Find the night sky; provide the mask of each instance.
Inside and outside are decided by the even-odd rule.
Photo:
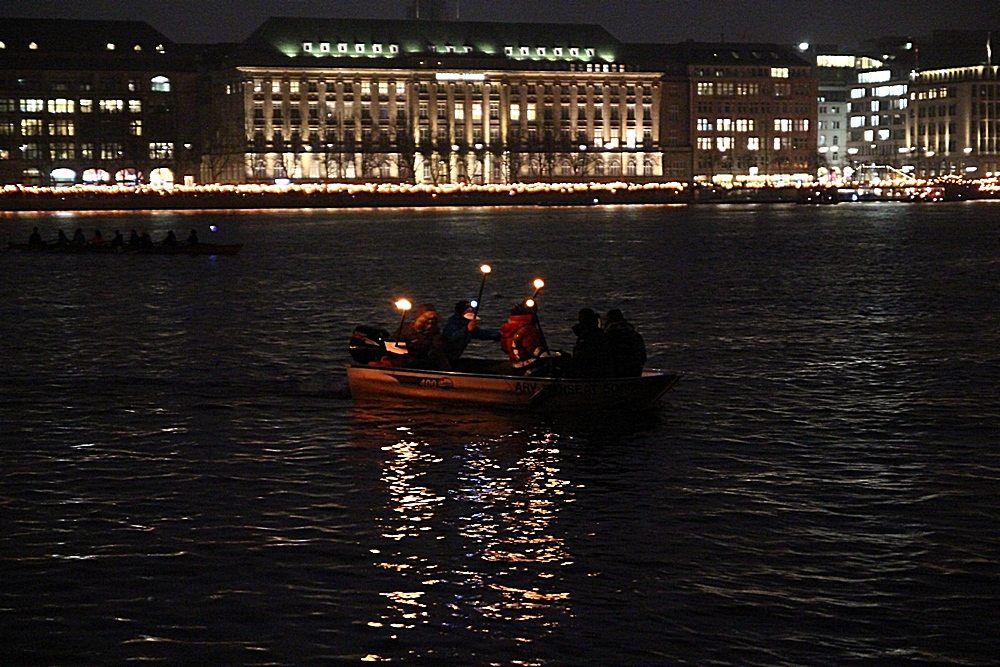
[[[445,0],[452,17],[457,6],[462,20],[505,21],[544,21],[600,24],[624,42],[675,42],[691,39],[703,41],[762,41],[792,44],[807,41],[816,44],[854,45],[865,39],[890,35],[921,36],[937,29],[1000,29],[1000,2],[996,0],[676,0],[456,0]],[[0,0],[0,16],[144,20],[176,42],[242,41],[269,16],[299,16],[369,18],[406,18],[411,0]]]

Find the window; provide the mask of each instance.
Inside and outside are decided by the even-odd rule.
[[[0,98],[0,112],[11,112],[15,110],[17,106],[14,99],[8,98]]]
[[[43,124],[41,119],[21,119],[21,132],[22,136],[41,136],[43,133]]]
[[[21,99],[19,107],[21,112],[26,113],[36,113],[43,112],[45,108],[44,100],[40,99]]]
[[[101,146],[100,153],[100,159],[105,160],[116,160],[122,153],[122,148],[120,143],[116,142],[106,142]]]
[[[698,82],[696,89],[696,94],[699,96],[710,96],[714,95],[714,84],[710,82]]]
[[[697,118],[697,131],[713,131],[713,126],[709,118]]]
[[[68,160],[75,159],[75,147],[73,143],[69,142],[54,142],[50,144],[50,159],[55,160]]]
[[[149,145],[149,153],[150,159],[173,159],[173,142],[151,142]]]
[[[162,76],[156,76],[151,79],[151,91],[156,92],[170,92],[171,86],[169,78]]]
[[[58,99],[54,99],[48,100],[48,112],[54,114],[69,113],[73,113],[75,104],[73,99],[56,98]]]
[[[99,101],[99,108],[101,112],[108,113],[121,113],[124,108],[124,101],[119,99],[103,99]]]
[[[772,78],[789,78],[789,68],[772,67],[770,71]]]
[[[134,119],[130,121],[130,134],[133,136],[142,136],[142,120],[138,119]]]
[[[510,107],[510,120],[516,122],[520,120],[520,105],[514,105]]]
[[[793,124],[791,119],[780,119],[776,118],[774,121],[774,132],[788,132],[792,131]]]
[[[732,137],[725,136],[721,136],[716,138],[716,146],[719,152],[726,152],[727,150],[731,150],[734,146],[734,141]]]
[[[129,109],[129,113],[138,114],[142,112],[142,101],[133,99],[129,101],[128,105]]]
[[[49,136],[74,136],[75,132],[75,127],[72,120],[64,120],[60,119],[49,123]]]
[[[707,151],[712,149],[712,137],[699,137],[697,140],[697,145],[698,149],[703,151]]]
[[[760,137],[748,137],[747,142],[747,149],[751,151],[756,151],[760,150]]]

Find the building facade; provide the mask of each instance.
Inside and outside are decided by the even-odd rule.
[[[693,139],[693,178],[694,182],[787,184],[811,182],[816,174],[817,83],[812,66],[791,48],[768,44],[686,44],[682,45],[689,83],[690,133]]]
[[[71,183],[169,183],[185,178],[194,179],[198,165],[196,92],[198,77],[194,60],[150,26],[136,22],[7,19],[0,23],[0,182],[47,185]]]
[[[270,182],[275,180],[406,181],[421,183],[507,183],[525,181],[608,180],[663,180],[659,133],[662,78],[658,72],[636,69],[622,61],[622,45],[597,26],[531,25],[514,34],[501,24],[413,21],[305,21],[273,18],[254,34],[234,59],[226,90],[238,96],[239,118],[246,144],[245,176],[250,181]]]
[[[992,34],[988,32],[936,33],[924,61],[926,66],[913,75],[910,85],[907,124],[908,151],[914,173],[921,178],[954,176],[973,179],[998,176],[1000,168],[1000,66],[993,64]]]
[[[785,47],[762,44],[623,44],[599,26],[578,24],[502,24],[453,21],[270,19],[241,44],[195,47],[174,44],[145,24],[122,21],[11,20],[0,23],[0,182],[44,185],[78,183],[407,182],[411,183],[628,182],[781,183],[812,180],[816,169],[816,81],[810,64]]]

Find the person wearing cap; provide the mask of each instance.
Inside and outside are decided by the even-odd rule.
[[[599,316],[592,308],[582,308],[578,314],[578,323],[571,328],[577,337],[572,356],[574,375],[581,377],[596,378],[612,376],[613,372],[612,360],[605,334],[601,327]]]
[[[407,323],[402,327],[400,338],[406,345],[407,352],[405,361],[405,365],[409,367],[442,370],[451,370],[451,365],[444,353],[442,347],[443,343],[441,334],[438,324],[438,315],[433,305],[429,304],[422,304],[416,308],[412,322]]]
[[[643,338],[629,321],[625,319],[621,309],[610,309],[607,314],[605,321],[604,329],[614,369],[614,375],[620,377],[637,377],[642,375],[642,371],[647,359],[647,351]]]
[[[500,341],[500,330],[482,328],[478,326],[479,319],[475,314],[475,310],[469,300],[460,300],[455,305],[454,312],[445,324],[442,330],[443,349],[444,353],[453,367],[472,339],[479,340]]]

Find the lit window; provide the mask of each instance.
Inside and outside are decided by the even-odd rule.
[[[48,112],[54,114],[73,113],[75,104],[74,100],[61,98],[48,100]]]
[[[365,45],[361,43],[357,43],[356,45],[355,43],[355,49],[356,53],[364,53],[365,49]]]
[[[890,139],[890,129],[880,129],[878,132],[878,138],[882,141],[886,141]]]
[[[141,100],[131,99],[128,104],[129,112],[133,114],[137,114],[141,113],[142,109],[142,104]]]
[[[337,47],[337,51],[340,53],[347,53],[348,49],[348,45],[345,43],[338,43]]]
[[[330,51],[330,43],[320,43],[320,52],[323,53],[329,53]]]
[[[80,99],[78,106],[80,113],[93,113],[93,101],[90,99]]]
[[[39,45],[35,42],[30,42],[28,46],[29,50],[37,50]]]
[[[124,101],[120,99],[101,99],[99,102],[99,108],[101,112],[110,113],[119,113],[123,111],[124,107]]]
[[[760,137],[749,137],[747,141],[747,149],[752,151],[756,151],[760,150]]]
[[[554,49],[553,47],[553,55],[559,57],[563,56],[563,49],[559,47],[555,47]]]
[[[509,115],[511,121],[518,122],[520,119],[520,105],[515,105],[510,107],[510,111]]]
[[[579,49],[575,47],[571,47],[569,50],[570,54],[570,56],[574,57],[578,57],[579,55]]]
[[[789,68],[771,67],[771,78],[789,78]]]
[[[108,42],[110,43],[107,43],[106,48],[107,50],[111,51],[115,50],[115,45],[116,44]]]
[[[520,53],[522,56],[526,56],[530,55],[530,48],[528,47],[521,47],[520,49]]]
[[[712,149],[712,137],[698,137],[697,142],[698,150],[707,151]]]
[[[585,53],[587,57],[593,57],[595,54],[595,50],[592,48],[587,48]]]
[[[149,153],[150,159],[173,159],[173,142],[151,142],[149,145]]]
[[[399,51],[399,46],[396,44],[391,44],[389,47],[389,52],[393,54],[397,54]]]
[[[374,44],[372,47],[373,52],[376,53],[382,53],[382,45],[380,44]]]
[[[725,152],[733,148],[733,137],[717,137],[716,142],[717,148],[719,152]]]
[[[313,51],[313,46],[311,42],[305,42],[302,44],[302,48],[303,52],[310,53]]]
[[[0,41],[0,49],[5,49],[6,47],[5,43],[2,41]]]
[[[142,136],[142,120],[138,119],[134,119],[130,121],[130,134],[133,136]]]
[[[156,76],[151,79],[151,91],[156,92],[170,92],[171,88],[169,77],[161,76]]]
[[[134,47],[134,51],[139,52],[143,51],[141,45],[137,44]]]
[[[542,56],[546,55],[546,48],[544,47],[537,47],[537,55]]]
[[[280,94],[282,89],[281,82],[279,81],[272,81],[271,90],[272,94]]]
[[[697,118],[697,131],[712,131],[713,127],[710,119],[704,118]]]

